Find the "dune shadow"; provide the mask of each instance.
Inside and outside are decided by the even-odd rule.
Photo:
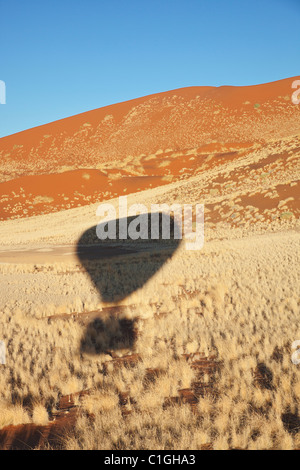
[[[127,232],[133,227],[138,230],[138,215],[122,219],[111,221],[113,225],[114,239],[99,239],[97,234],[106,232],[108,228],[108,222],[90,228],[82,234],[77,244],[77,256],[99,294],[102,302],[116,305],[134,292],[143,287],[161,268],[174,254],[182,241],[178,236],[180,229],[172,215],[157,212],[155,220],[150,214],[143,214],[146,230],[141,231],[142,238],[134,240],[130,238],[122,239],[121,234],[125,227]],[[86,333],[81,342],[81,351],[93,354],[99,354],[109,349],[133,348],[135,336],[135,322],[118,319],[118,315],[114,315],[105,320],[100,318],[100,314],[86,329]]]

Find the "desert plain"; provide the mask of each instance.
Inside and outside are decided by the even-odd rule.
[[[300,340],[300,200],[300,106],[292,102],[292,84],[299,76],[271,83],[245,87],[190,87],[153,95],[98,109],[0,139],[0,339],[6,347],[5,363],[0,365],[0,449],[103,449],[107,450],[158,449],[300,449],[300,365],[296,360],[295,342]],[[101,245],[101,254],[93,234],[98,221],[96,211],[100,203],[110,203],[117,208],[120,196],[127,195],[128,204],[205,204],[205,241],[202,250],[187,251],[185,244],[132,242],[118,241]]]

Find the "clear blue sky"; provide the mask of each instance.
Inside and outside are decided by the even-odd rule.
[[[6,81],[7,95],[7,105],[0,105],[0,137],[88,110],[150,94],[187,86],[204,85],[248,85],[268,82],[299,75],[300,15],[300,0],[83,0],[0,0],[0,80]]]

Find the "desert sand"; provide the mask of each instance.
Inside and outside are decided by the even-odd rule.
[[[0,173],[0,339],[7,345],[6,364],[0,366],[0,448],[135,449],[300,449],[300,365],[292,363],[293,343],[300,339],[300,221],[299,185],[300,165],[300,108],[291,101],[293,77],[282,81],[249,87],[191,87],[154,95],[96,110],[0,139],[1,168]],[[97,258],[82,256],[82,242],[98,223],[96,212],[99,203],[106,201],[117,207],[120,195],[128,195],[128,204],[205,204],[205,245],[200,251],[186,251],[184,240],[176,246],[166,244],[156,248],[144,242],[103,245],[103,254]]]

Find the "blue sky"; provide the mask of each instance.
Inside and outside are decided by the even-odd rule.
[[[214,85],[249,85],[273,81],[299,75],[300,13],[300,0],[125,0],[0,0],[0,79],[6,82],[6,105],[0,104],[0,137],[92,109],[150,94],[188,86]]]

